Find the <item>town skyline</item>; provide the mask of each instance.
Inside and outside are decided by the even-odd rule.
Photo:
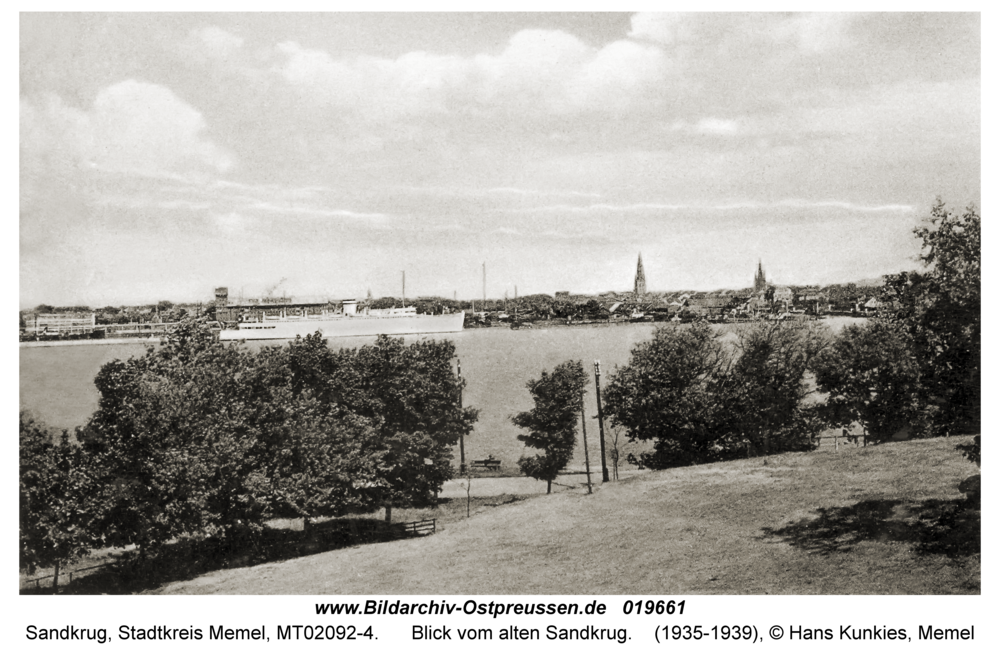
[[[540,296],[556,297],[565,293],[572,297],[592,297],[614,294],[624,297],[636,297],[635,277],[631,289],[565,290],[519,293],[516,285],[513,292],[506,290],[502,294],[486,296],[487,300],[494,302],[508,298],[512,301],[515,297]],[[758,286],[756,272],[752,282],[747,285],[707,289],[643,287],[643,291],[638,295],[653,298],[687,293],[710,294],[717,292],[754,292]],[[767,278],[765,282],[768,287],[801,289],[853,285],[860,287],[879,287],[882,283],[882,277],[869,278],[820,284],[802,283],[788,283]],[[170,299],[160,296],[159,301],[149,300],[133,303],[118,303],[110,302],[104,306],[117,307],[137,307],[153,306],[166,300],[175,305],[211,305],[213,300],[211,294],[198,299]],[[252,302],[266,296],[286,297],[292,300],[302,300],[302,295],[291,294],[286,290],[274,289],[270,293],[227,288],[234,299],[245,299]],[[436,294],[412,294],[405,298],[415,300],[437,298],[446,300],[454,299],[461,303],[481,301],[482,296],[459,297]],[[95,309],[100,307],[83,300],[76,303],[56,305],[44,302],[31,306],[21,307],[22,312],[29,311],[40,305],[58,307],[88,307]],[[361,300],[367,298],[367,294],[329,296],[330,301],[349,299]],[[391,292],[383,295],[372,294],[371,299],[392,298],[401,298]]]
[[[846,283],[917,268],[918,243],[911,234],[938,196],[955,211],[980,202],[980,23],[979,14],[27,14],[20,16],[20,306],[134,303],[166,298],[182,303],[207,298],[216,285],[260,293],[279,282],[293,295],[398,296],[403,269],[413,296],[481,298],[481,264],[486,261],[488,297],[570,290],[584,294],[632,289],[636,253],[642,252],[649,290],[714,290],[748,288],[759,260],[775,283],[800,286]]]

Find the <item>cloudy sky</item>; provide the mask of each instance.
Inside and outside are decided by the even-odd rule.
[[[773,281],[794,284],[844,282],[914,267],[911,230],[938,196],[958,208],[980,200],[980,20],[978,14],[252,14],[20,14],[20,304],[110,304],[209,299],[216,285],[253,295],[275,286],[291,294],[396,295],[405,269],[408,295],[478,297],[486,261],[488,294],[629,289],[640,250],[651,290],[749,287],[759,258]]]

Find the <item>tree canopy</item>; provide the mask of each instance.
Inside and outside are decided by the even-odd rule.
[[[803,402],[809,392],[805,384],[805,371],[830,338],[827,331],[813,324],[781,323],[759,323],[739,326],[730,340],[705,322],[687,325],[672,324],[657,328],[651,340],[635,346],[628,364],[613,373],[604,392],[605,412],[611,417],[612,425],[625,427],[630,441],[653,441],[653,452],[640,456],[642,465],[655,468],[671,467],[744,456],[749,448],[759,453],[812,448],[813,418]]]
[[[813,365],[819,391],[828,394],[823,410],[829,423],[835,426],[846,426],[856,422],[862,425],[870,439],[876,442],[887,440],[895,433],[907,427],[915,418],[918,411],[919,367],[911,350],[908,338],[889,323],[876,318],[863,324],[845,327],[828,350],[821,354]]]
[[[463,383],[451,370],[452,343],[427,341],[404,346],[403,340],[379,336],[374,345],[333,352],[318,334],[297,339],[288,345],[252,351],[240,345],[218,343],[200,326],[185,322],[160,349],[150,349],[144,357],[107,363],[98,374],[99,408],[81,434],[101,458],[110,508],[102,531],[110,544],[154,547],[185,532],[198,532],[233,536],[257,529],[264,518],[272,516],[312,518],[385,507],[431,505],[443,482],[452,475],[450,447],[474,425],[476,410],[458,407],[458,392]]]
[[[71,563],[100,543],[100,530],[96,525],[104,513],[101,507],[102,496],[87,454],[76,444],[70,441],[67,432],[57,433],[25,411],[21,411],[19,421],[19,566],[32,574],[38,568],[56,566],[56,587],[58,583],[58,567]]]
[[[888,277],[883,292],[884,318],[909,339],[914,356],[920,365],[922,400],[932,431],[979,431],[981,409],[981,222],[978,209],[971,205],[961,214],[950,211],[939,198],[932,209],[930,215],[914,232],[922,242],[921,260],[928,270],[922,272],[906,272]]]
[[[551,372],[543,371],[540,377],[529,381],[527,385],[535,404],[531,410],[519,413],[512,418],[512,423],[528,432],[517,436],[529,448],[541,450],[542,454],[520,457],[519,465],[524,475],[548,482],[548,492],[551,492],[551,483],[570,461],[576,441],[576,428],[580,412],[583,392],[587,382],[581,361],[570,360],[557,366]]]

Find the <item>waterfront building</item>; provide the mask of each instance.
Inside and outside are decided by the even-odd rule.
[[[29,315],[25,319],[25,332],[33,334],[62,335],[88,333],[94,331],[96,323],[94,313],[45,313]]]
[[[788,286],[775,286],[773,299],[775,303],[783,304],[786,307],[793,305],[794,293]]]
[[[305,319],[336,311],[353,312],[357,305],[357,301],[338,302],[324,297],[313,298],[297,297],[261,297],[233,300],[229,298],[228,287],[217,287],[215,291],[215,320],[224,323],[233,323],[241,321],[260,321],[276,319],[300,318]],[[348,307],[353,309],[348,311]]]

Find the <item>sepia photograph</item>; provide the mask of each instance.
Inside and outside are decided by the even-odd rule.
[[[979,13],[620,13],[616,12],[42,13],[19,13],[19,601],[35,596],[311,596],[334,605],[342,595],[382,609],[461,596],[523,601],[530,614],[553,614],[555,596],[574,596],[571,605],[613,595],[683,613],[688,596],[981,596],[981,17]],[[831,629],[838,639],[975,639],[924,619],[904,629]],[[527,639],[626,641],[633,631],[564,620]],[[194,638],[282,639],[282,626],[234,635],[191,621]],[[40,616],[26,629],[28,641],[66,639]],[[407,639],[449,639],[448,631],[414,626]],[[104,630],[131,642],[148,629]],[[70,628],[66,637],[94,641],[83,629]]]

